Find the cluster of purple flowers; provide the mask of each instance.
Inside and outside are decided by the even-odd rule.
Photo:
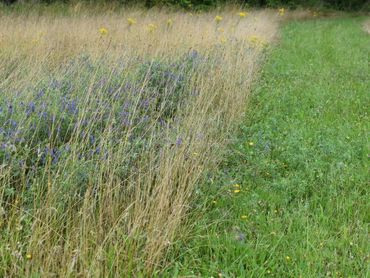
[[[126,64],[121,61],[113,70],[103,63],[93,63],[88,56],[81,57],[70,62],[59,69],[58,74],[31,86],[23,92],[3,94],[0,99],[0,164],[21,167],[26,167],[32,172],[48,164],[56,166],[73,152],[79,160],[105,160],[108,156],[107,145],[112,149],[129,133],[129,141],[144,140],[149,127],[157,126],[158,130],[173,120],[176,116],[176,111],[186,102],[189,97],[194,96],[194,89],[191,90],[186,86],[200,56],[197,52],[193,51],[174,63],[166,63],[157,61],[145,62],[135,65],[138,71],[128,76]],[[133,148],[140,148],[143,144],[132,144]],[[181,145],[182,139],[178,139],[175,145]],[[140,149],[133,149],[132,153],[139,153]]]

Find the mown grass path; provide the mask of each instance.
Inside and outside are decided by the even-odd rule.
[[[200,193],[205,208],[196,220],[193,238],[182,245],[174,262],[175,274],[208,277],[367,277],[369,268],[368,224],[369,220],[369,185],[368,180],[369,145],[370,77],[369,66],[370,36],[361,29],[362,19],[344,18],[290,23],[283,28],[281,42],[271,53],[248,108],[248,116],[225,164],[220,171]]]

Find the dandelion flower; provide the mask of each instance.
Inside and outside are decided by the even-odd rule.
[[[148,31],[152,33],[153,32],[157,29],[157,25],[153,24],[148,24]]]
[[[284,8],[280,8],[278,11],[278,12],[280,16],[284,16],[285,12],[285,9]]]
[[[227,42],[227,41],[225,37],[221,37],[220,40],[221,43],[223,44]]]
[[[103,35],[103,36],[108,34],[108,30],[106,28],[102,27],[99,29],[100,34]]]
[[[216,23],[220,23],[223,19],[223,17],[217,15],[215,18]]]
[[[240,186],[241,185],[237,184],[232,185],[237,188],[240,188]]]
[[[232,192],[236,193],[240,193],[242,191],[240,189],[236,189]]]
[[[239,14],[238,14],[240,18],[243,18],[247,16],[249,14],[246,12],[239,12]]]
[[[290,256],[287,256],[284,258],[288,261],[290,261],[291,260]]]
[[[242,214],[241,219],[245,220],[249,217],[247,215],[243,215]]]
[[[251,35],[250,37],[249,35],[247,39],[249,43],[252,47],[263,47],[267,46],[267,45],[266,41],[259,37],[255,35]]]
[[[28,253],[27,255],[26,253],[26,259],[31,260],[32,258],[32,254]]]
[[[128,18],[127,21],[129,26],[131,26],[135,24],[136,24],[136,20],[133,18]]]

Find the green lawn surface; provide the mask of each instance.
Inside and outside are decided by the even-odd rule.
[[[367,277],[369,270],[369,170],[369,154],[370,72],[369,68],[370,36],[360,28],[364,18],[340,18],[290,22],[283,27],[280,42],[269,54],[247,108],[247,116],[223,164],[218,172],[209,177],[207,184],[199,187],[194,208],[201,211],[191,217],[192,224],[191,237],[187,235],[176,244],[170,258],[172,264],[163,275],[188,277]]]

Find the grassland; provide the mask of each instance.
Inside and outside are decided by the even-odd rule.
[[[17,277],[87,277],[148,275],[162,268],[163,260],[177,235],[182,233],[182,224],[189,209],[189,198],[193,195],[195,187],[220,160],[228,138],[243,117],[251,83],[259,67],[264,50],[275,39],[281,17],[277,11],[254,11],[241,17],[238,10],[230,8],[218,13],[214,12],[195,14],[157,10],[92,9],[79,4],[71,7],[18,6],[0,11],[0,144],[0,276]]]
[[[204,13],[189,13],[164,10],[123,9],[113,4],[93,6],[78,1],[76,5],[54,4],[50,6],[21,4],[0,11],[0,277],[87,277],[168,276],[193,275],[200,276],[317,276],[366,275],[366,263],[368,259],[366,213],[366,138],[369,82],[366,73],[369,38],[361,29],[361,22],[356,19],[321,20],[290,24],[283,29],[281,46],[270,52],[270,45],[277,40],[281,23],[288,18],[316,18],[318,13],[265,10],[245,12],[232,7]],[[247,109],[252,83],[261,72],[262,78]],[[264,70],[259,72],[267,52],[271,57]],[[238,137],[236,131],[241,124],[242,128]]]
[[[272,52],[252,95],[246,118],[225,162],[216,175],[211,175],[206,185],[198,188],[198,202],[194,202],[194,210],[200,212],[188,223],[194,228],[173,251],[173,262],[168,273],[188,277],[369,277],[369,181],[368,177],[369,146],[368,135],[369,131],[370,91],[369,66],[370,36],[362,30],[363,18],[341,18],[289,23],[283,27],[280,44]]]

